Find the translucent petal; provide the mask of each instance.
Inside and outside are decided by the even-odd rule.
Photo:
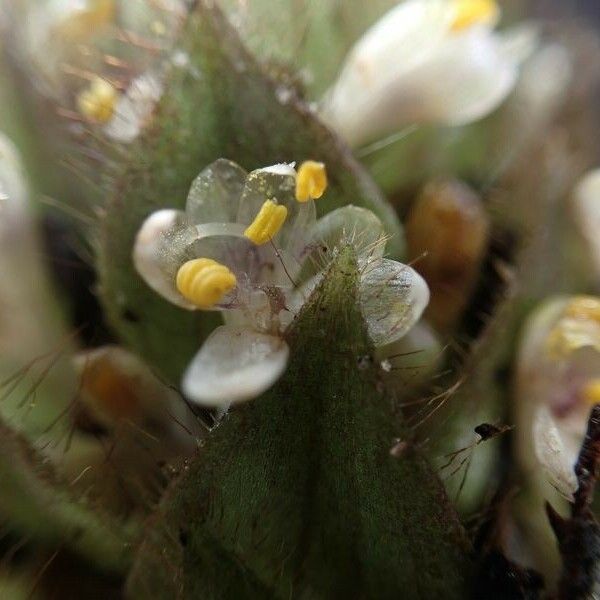
[[[247,328],[222,326],[216,329],[206,341],[188,368],[183,378],[182,387],[184,394],[195,403],[206,406],[216,407],[252,399],[260,395],[272,386],[284,372],[289,358],[289,349],[284,340],[278,337],[260,333]]]
[[[306,246],[309,233],[316,221],[316,210],[314,202],[298,203],[295,198],[296,173],[292,165],[282,164],[253,171],[248,177],[243,193],[237,218],[237,222],[247,226],[252,223],[266,200],[276,200],[278,204],[286,206],[288,213],[286,221],[273,241],[275,246],[297,261]],[[286,265],[289,272],[293,271],[293,265]]]
[[[247,174],[244,170],[235,163],[225,159],[219,159],[204,169],[193,182],[188,197],[186,207],[186,214],[192,223],[197,224],[217,222],[225,223],[230,222],[235,222]]]
[[[410,267],[388,259],[381,259],[365,267],[361,280],[360,289],[360,302],[367,325],[369,334],[376,347],[392,343],[403,337],[413,326],[421,316],[429,301],[429,290],[426,283],[420,275]]]
[[[383,225],[377,216],[369,210],[364,208],[348,205],[330,212],[320,219],[315,226],[311,238],[312,243],[327,247],[328,251],[338,246],[343,242],[350,243],[356,250],[358,256],[362,259],[379,258],[383,256],[385,245],[383,241],[385,237],[385,231]]]
[[[276,200],[280,204],[285,205],[289,211],[296,204],[295,193],[296,174],[294,168],[290,165],[281,164],[253,171],[248,175],[242,195],[237,216],[237,222],[247,227],[252,223],[266,200]]]
[[[256,246],[243,235],[244,226],[233,223],[210,223],[191,227],[184,213],[172,210],[161,210],[150,216],[139,231],[135,244],[133,256],[136,269],[149,286],[168,300],[186,309],[197,310],[196,306],[187,301],[178,291],[175,284],[177,272],[186,261],[198,258],[210,258],[226,266],[236,275],[237,287],[213,308],[217,310],[233,309],[250,303],[252,293],[258,287],[273,287],[272,294],[276,294],[276,287],[289,288],[294,285],[283,265],[285,261],[288,265],[292,262],[289,257],[285,258],[270,245]]]
[[[577,480],[574,470],[574,465],[578,454],[579,448],[574,447],[565,439],[547,407],[541,405],[535,414],[532,432],[536,457],[543,467],[551,482],[562,493],[571,499],[578,486]]]
[[[176,289],[175,280],[178,269],[185,261],[189,260],[187,251],[197,236],[195,228],[190,226],[182,212],[166,209],[155,212],[147,218],[139,231],[134,245],[133,260],[137,271],[150,287],[169,301],[184,308],[191,310],[196,308],[184,298]]]
[[[333,256],[333,250],[344,243],[353,245],[356,249],[360,262],[365,263],[371,260],[380,259],[383,255],[385,247],[385,232],[381,222],[370,210],[350,205],[329,212],[319,220],[312,229],[310,240],[300,257],[303,266],[299,280],[304,282],[319,271],[324,269]]]

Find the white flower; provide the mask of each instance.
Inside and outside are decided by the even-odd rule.
[[[518,358],[517,389],[517,413],[518,457],[526,473],[534,474],[540,465],[544,469],[549,482],[569,499],[578,487],[574,468],[585,434],[591,408],[600,401],[600,298],[586,296],[576,296],[548,301],[531,318],[525,330]]]
[[[322,118],[354,147],[415,123],[432,123],[448,125],[462,125],[484,117],[495,109],[511,92],[517,79],[520,54],[494,29],[499,17],[499,10],[494,0],[406,0],[388,12],[352,48],[336,82],[325,96],[321,109]]]
[[[573,211],[577,225],[582,236],[589,249],[589,255],[595,269],[597,277],[600,276],[600,237],[598,233],[600,230],[600,169],[596,169],[586,174],[581,180],[576,187],[573,196]]]
[[[121,143],[129,143],[135,140],[149,120],[163,92],[163,86],[161,78],[151,72],[147,72],[134,79],[129,85],[126,91],[115,101],[114,112],[103,128],[104,133],[110,138]]]
[[[270,387],[285,370],[290,352],[284,333],[320,279],[336,248],[345,241],[355,246],[361,267],[360,302],[374,345],[388,344],[404,336],[418,320],[428,301],[428,289],[423,279],[409,267],[384,258],[384,231],[381,222],[368,210],[351,206],[343,207],[316,220],[315,200],[323,194],[327,184],[324,165],[310,161],[304,163],[297,172],[292,165],[281,164],[247,173],[234,163],[221,159],[206,168],[192,184],[185,211],[161,210],[149,216],[138,233],[133,255],[136,268],[148,285],[168,300],[188,310],[219,310],[226,322],[207,339],[184,375],[183,390],[195,402],[211,406],[221,406],[254,398]]]

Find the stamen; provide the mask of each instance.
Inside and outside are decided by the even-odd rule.
[[[493,25],[497,22],[500,12],[499,6],[495,0],[452,0],[455,13],[451,28],[453,32],[460,32],[476,24]]]
[[[90,83],[89,87],[82,91],[77,98],[77,105],[79,110],[83,116],[95,122],[105,124],[113,117],[115,110],[118,97],[118,93],[115,87],[111,83],[100,77],[96,76]]]
[[[287,217],[288,212],[285,206],[276,204],[273,200],[268,200],[262,205],[261,209],[251,225],[245,230],[244,235],[257,245],[262,245],[270,241],[279,232]]]
[[[328,184],[326,169],[324,164],[316,161],[307,161],[302,164],[298,170],[296,182],[296,197],[297,201],[302,203],[319,198],[324,194]]]
[[[586,404],[593,406],[600,403],[600,379],[593,379],[585,385],[582,392],[582,397]]]
[[[570,301],[565,310],[565,316],[573,319],[594,321],[600,324],[600,300],[590,296],[579,296]]]
[[[207,258],[199,258],[187,262],[179,269],[176,279],[176,286],[181,295],[200,309],[210,309],[216,304],[236,286],[237,282],[235,275],[225,266],[214,260]]]

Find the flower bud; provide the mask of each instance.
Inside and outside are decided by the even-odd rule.
[[[489,219],[478,196],[466,185],[457,181],[444,181],[428,184],[414,205],[406,221],[406,229],[409,257],[415,268],[425,279],[430,287],[431,298],[426,317],[438,331],[448,331],[460,318],[469,301],[479,275],[481,264],[487,250],[489,239]]]

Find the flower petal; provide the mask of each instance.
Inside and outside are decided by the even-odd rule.
[[[552,483],[564,495],[571,499],[578,486],[576,475],[574,471],[574,465],[577,459],[579,448],[573,447],[563,436],[549,410],[546,406],[540,406],[535,415],[533,425],[533,434],[536,457],[544,468]]]
[[[169,301],[183,308],[192,310],[196,307],[188,302],[178,291],[175,284],[177,271],[186,260],[187,250],[196,238],[196,230],[188,224],[184,214],[177,210],[164,209],[154,213],[147,218],[139,231],[134,245],[133,260],[136,270],[150,287]]]
[[[368,332],[375,346],[380,346],[393,343],[404,336],[420,318],[429,301],[429,290],[425,281],[419,274],[410,267],[388,259],[381,260],[366,266],[361,278],[360,289],[360,301],[363,313],[367,324]]]
[[[116,105],[114,116],[104,128],[105,135],[119,142],[129,143],[135,140],[150,118],[163,92],[163,85],[157,76],[151,73],[146,73],[133,80],[125,92],[119,99]]]
[[[195,403],[206,406],[216,407],[253,399],[267,390],[279,379],[286,367],[289,355],[289,348],[282,338],[260,333],[247,328],[222,326],[216,329],[206,341],[188,368],[183,378],[182,387],[184,394]]]
[[[241,196],[243,191],[247,173],[234,162],[224,159],[219,159],[204,169],[193,182],[188,197],[186,207],[186,214],[192,223],[196,224],[218,222],[224,223],[235,222]]]
[[[442,0],[409,0],[399,4],[387,13],[355,44],[348,57],[336,83],[325,96],[321,110],[322,117],[347,140],[350,145],[357,146],[378,136],[387,126],[385,120],[393,117],[398,111],[395,97],[398,86],[402,87],[406,74],[419,69],[446,39],[454,16],[449,2]],[[386,98],[392,96],[388,108],[392,108],[392,114],[380,110]]]
[[[512,90],[517,80],[518,72],[517,63],[506,54],[500,37],[491,33],[485,28],[475,27],[461,35],[454,36],[445,43],[442,51],[430,60],[429,64],[405,81],[406,88],[411,89],[423,99],[423,105],[420,109],[413,104],[421,120],[457,126],[466,124],[482,118],[496,109]]]
[[[316,221],[316,207],[313,201],[301,203],[295,199],[296,172],[292,165],[281,164],[254,171],[249,175],[243,192],[237,217],[237,221],[247,227],[253,222],[266,200],[276,200],[278,204],[285,206],[288,212],[287,219],[273,241],[277,248],[284,251],[287,256],[292,259],[292,264],[285,264],[292,277],[296,266],[293,262],[298,261],[307,243],[309,232]]]

